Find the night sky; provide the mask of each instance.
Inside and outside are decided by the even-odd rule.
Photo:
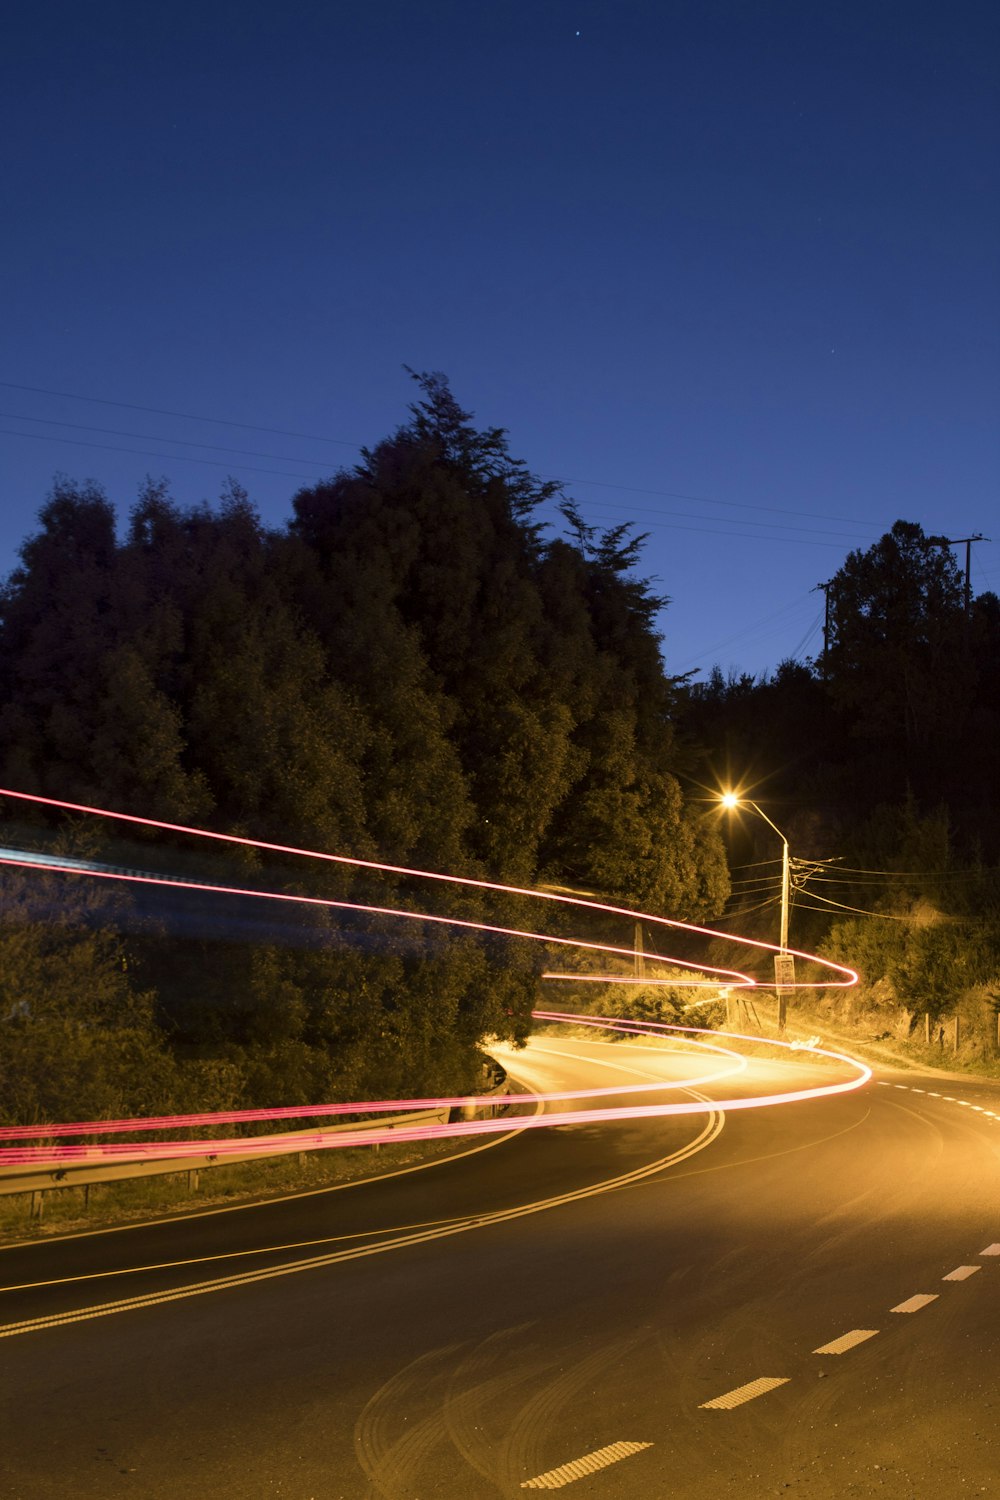
[[[228,472],[244,483],[269,524],[285,521],[296,486],[331,473],[401,424],[416,393],[402,366],[443,371],[480,424],[508,427],[512,449],[540,474],[564,479],[590,521],[650,530],[644,567],[673,600],[662,620],[668,671],[761,670],[820,649],[821,583],[901,516],[936,534],[993,536],[973,552],[973,590],[1000,589],[1000,93],[1000,8],[986,0],[818,3],[813,0],[360,0],[38,4],[7,7],[0,61],[0,204],[0,573],[9,571],[57,472],[99,481],[125,517],[145,473],[168,476],[180,504],[215,498]]]

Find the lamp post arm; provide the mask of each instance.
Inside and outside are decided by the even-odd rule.
[[[788,845],[788,841],[786,837],[778,827],[756,802],[746,798],[748,805],[754,809],[775,832],[782,841],[783,845],[787,849]]]

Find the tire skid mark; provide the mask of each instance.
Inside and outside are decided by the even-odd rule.
[[[620,1362],[637,1347],[656,1338],[655,1332],[647,1329],[609,1342],[550,1382],[521,1408],[500,1447],[499,1456],[500,1483],[505,1494],[519,1495],[523,1480],[539,1474],[551,1467],[543,1458],[541,1448],[553,1418],[589,1380],[604,1374],[608,1367]]]
[[[497,1455],[502,1439],[496,1416],[489,1425],[485,1419],[492,1413],[497,1398],[547,1372],[557,1360],[555,1355],[519,1349],[516,1363],[500,1374],[488,1374],[498,1357],[507,1353],[501,1346],[527,1332],[534,1324],[529,1322],[495,1332],[482,1342],[458,1367],[449,1383],[443,1414],[448,1436],[455,1450],[469,1467],[494,1486],[501,1490],[503,1481],[497,1470]],[[460,1382],[465,1384],[465,1390],[459,1390]]]
[[[554,1355],[527,1362],[521,1354],[516,1366],[508,1360],[499,1374],[495,1372],[498,1359],[504,1359],[503,1343],[525,1332],[533,1324],[527,1323],[493,1333],[469,1351],[464,1358],[457,1358],[466,1346],[460,1343],[427,1352],[400,1370],[372,1395],[355,1424],[355,1453],[369,1483],[366,1500],[411,1500],[420,1493],[420,1471],[438,1448],[451,1446],[465,1463],[494,1488],[504,1488],[495,1460],[501,1440],[478,1425],[476,1420],[502,1395],[543,1375],[557,1359]],[[426,1414],[416,1419],[415,1414],[422,1407]]]
[[[369,1481],[368,1495],[379,1500],[403,1500],[399,1486],[405,1482],[409,1473],[436,1444],[444,1433],[444,1421],[439,1411],[420,1421],[400,1439],[392,1440],[390,1432],[399,1403],[416,1388],[422,1393],[445,1377],[443,1370],[433,1371],[463,1346],[459,1342],[424,1353],[401,1369],[378,1389],[365,1405],[355,1424],[354,1443],[356,1459]],[[406,1495],[412,1495],[412,1488],[407,1488]]]

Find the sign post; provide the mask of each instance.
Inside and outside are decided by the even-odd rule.
[[[778,1016],[777,1023],[779,1032],[784,1032],[786,1016],[786,993],[795,987],[795,963],[793,954],[783,952],[774,955],[775,988],[778,1002]]]

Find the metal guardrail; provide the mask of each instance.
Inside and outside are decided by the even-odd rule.
[[[149,1161],[138,1155],[133,1158],[117,1158],[111,1163],[101,1155],[101,1147],[93,1147],[93,1161],[79,1160],[40,1170],[32,1164],[6,1168],[0,1175],[0,1196],[31,1193],[32,1217],[42,1217],[43,1195],[48,1192],[168,1174],[189,1174],[191,1188],[197,1188],[200,1171],[252,1161],[262,1161],[296,1153],[295,1140],[348,1131],[374,1131],[425,1123],[444,1123],[459,1112],[465,1120],[494,1113],[497,1107],[488,1100],[506,1088],[505,1078],[488,1092],[474,1097],[478,1102],[460,1106],[459,1111],[446,1106],[390,1116],[360,1124],[356,1121],[283,1133],[281,1150],[254,1151],[250,1137],[246,1152],[227,1153],[221,1157],[215,1154],[182,1155],[183,1142],[178,1142],[178,1156]]]

